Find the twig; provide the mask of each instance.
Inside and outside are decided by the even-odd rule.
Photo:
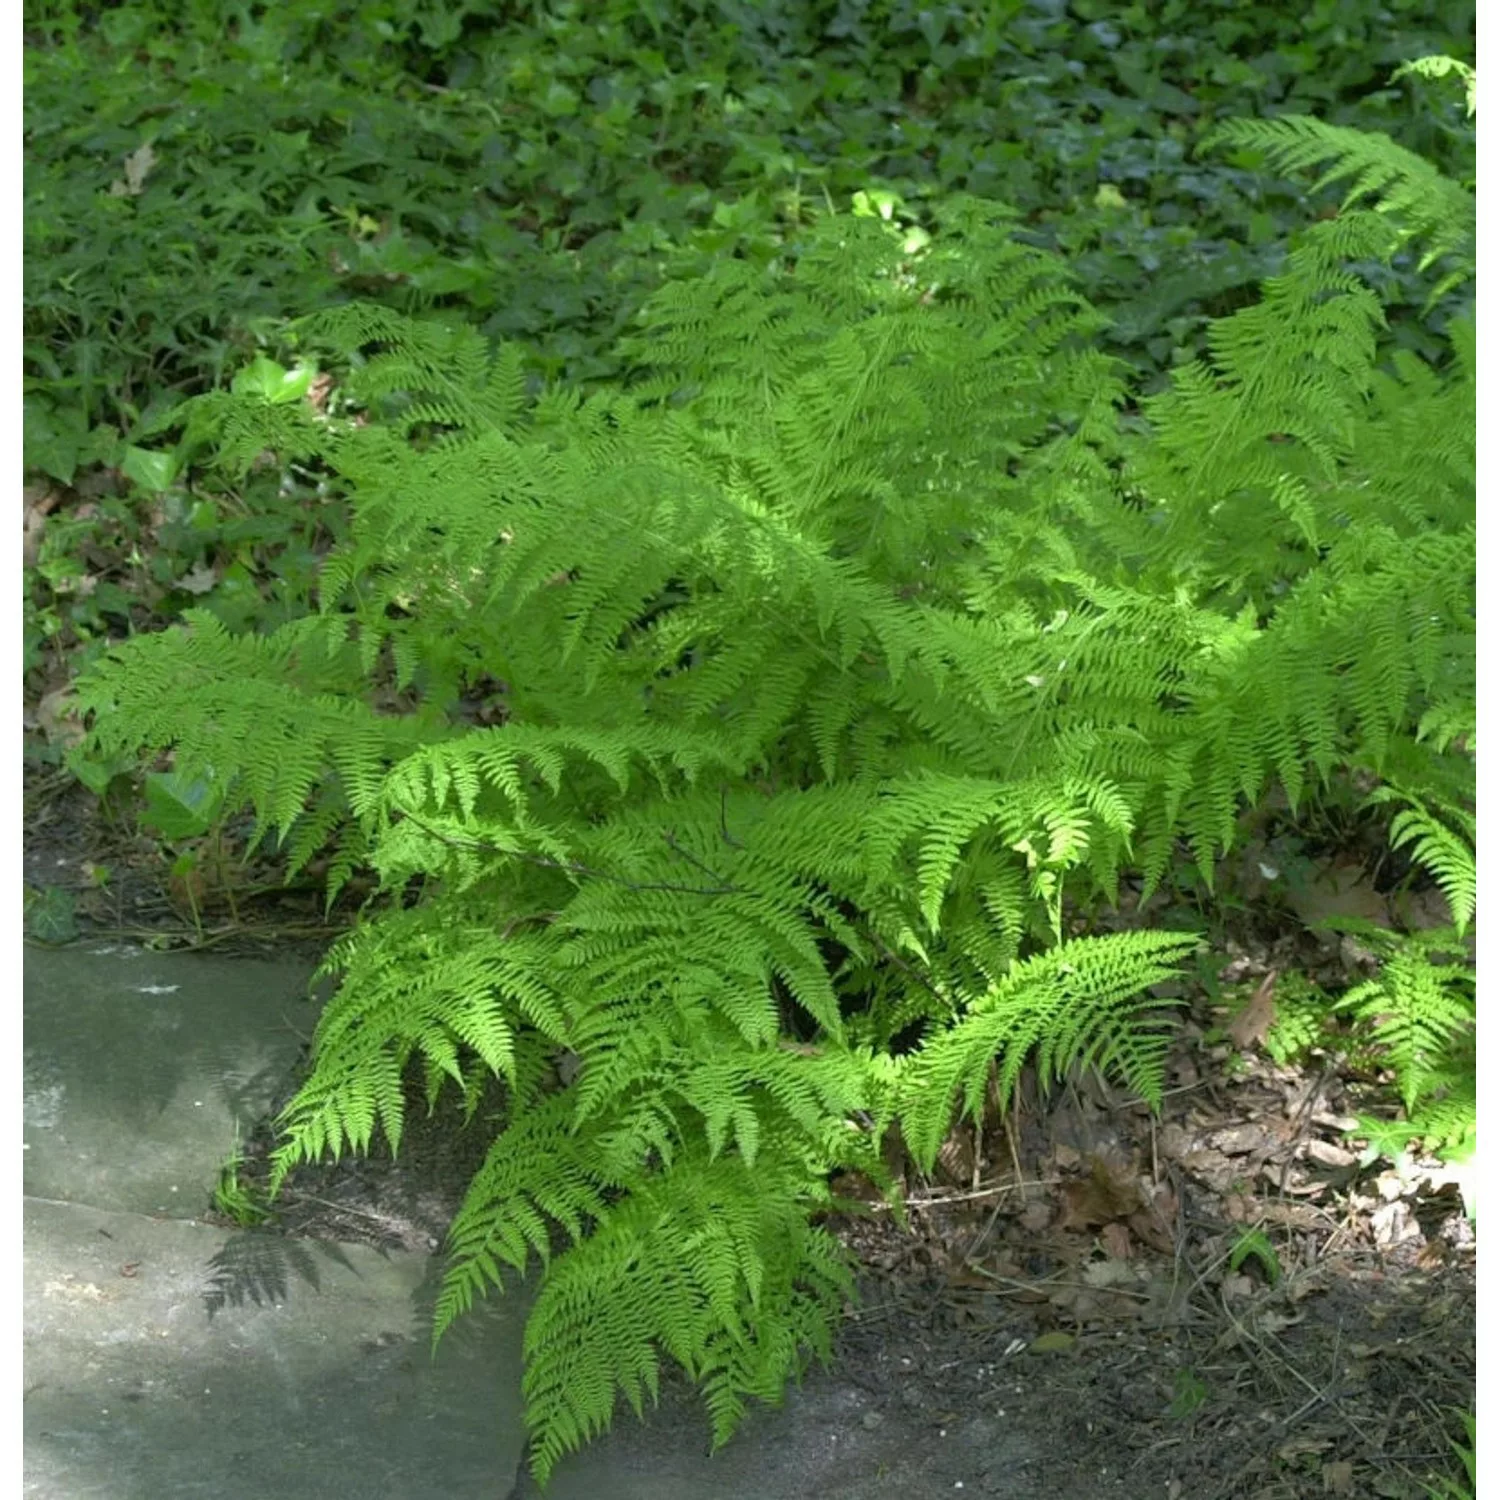
[[[1080,1282],[1063,1281],[1052,1278],[1029,1282],[1001,1275],[981,1265],[966,1262],[965,1269],[988,1279],[1014,1287],[1021,1291],[1033,1292],[1043,1285],[1052,1285],[1062,1288],[1096,1292],[1103,1291],[1112,1296],[1122,1296],[1143,1302],[1154,1301],[1152,1294],[1117,1286],[1101,1288]]]
[[[992,1187],[938,1198],[907,1198],[906,1203],[907,1208],[922,1208],[948,1205],[1000,1195],[1035,1186],[1042,1187],[1058,1185],[1067,1179],[1058,1178],[1027,1181],[1021,1180]]]

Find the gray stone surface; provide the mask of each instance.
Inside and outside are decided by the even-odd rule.
[[[305,1000],[305,967],[84,948],[28,952],[25,977],[24,1487],[33,1500],[329,1500],[345,1496],[368,1500],[502,1500],[511,1494],[524,1443],[519,1411],[521,1301],[507,1297],[454,1328],[431,1360],[430,1312],[439,1265],[433,1258],[292,1240],[267,1232],[223,1230],[199,1222],[237,1129],[250,1125],[284,1086],[315,1012]]]
[[[1035,1447],[997,1422],[977,1422],[973,1414],[954,1413],[951,1428],[924,1424],[915,1442],[912,1423],[885,1416],[865,1394],[833,1373],[809,1375],[801,1389],[791,1389],[781,1409],[752,1408],[734,1439],[716,1454],[708,1454],[709,1422],[701,1403],[684,1396],[666,1399],[641,1422],[629,1411],[617,1414],[614,1429],[598,1442],[560,1462],[545,1493],[525,1474],[517,1486],[515,1500],[744,1500],[949,1500],[954,1494],[1029,1500],[1042,1494],[1035,1487]]]
[[[246,960],[212,960],[84,945],[68,951],[30,951],[25,976],[24,1493],[32,1500],[514,1500],[541,1494],[524,1470],[520,1348],[527,1298],[513,1293],[459,1322],[430,1359],[430,1311],[441,1266],[435,1258],[218,1228],[200,1222],[227,1151],[283,1089],[316,1013],[304,999],[307,970]],[[1036,1495],[1026,1472],[1040,1457],[1023,1437],[969,1415],[948,1431],[872,1398],[837,1372],[812,1375],[777,1411],[754,1407],[734,1442],[710,1458],[706,1416],[696,1395],[671,1386],[644,1423],[622,1410],[612,1432],[557,1467],[547,1500],[920,1500],[941,1494]]]
[[[305,966],[151,953],[125,945],[96,944],[60,951],[28,951],[24,972],[24,1189],[27,1196],[185,1218],[202,1211],[239,1128],[246,1129],[270,1107],[289,1075],[317,1012],[305,997],[309,971]]]
[[[521,1451],[517,1366],[522,1308],[502,1299],[483,1317],[456,1327],[431,1360],[425,1258],[227,1232],[209,1226],[35,1201],[26,1205],[24,1297],[26,1494],[41,1500],[309,1500],[347,1496],[367,1500],[501,1500],[510,1493]],[[235,1240],[257,1247],[259,1276],[236,1287]]]

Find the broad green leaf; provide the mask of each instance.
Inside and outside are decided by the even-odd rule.
[[[25,893],[25,921],[28,934],[39,941],[51,943],[65,943],[77,938],[79,931],[75,911],[75,901],[72,893],[58,886],[48,886],[38,890],[29,886]]]
[[[69,768],[81,783],[97,796],[103,797],[114,780],[132,769],[135,762],[121,756],[104,759],[83,755],[81,748],[69,755],[68,764]]]
[[[141,815],[140,823],[170,839],[201,837],[212,828],[223,803],[223,790],[220,784],[207,778],[188,779],[175,772],[149,773],[145,779],[145,808]]]
[[[169,489],[178,475],[178,462],[174,453],[149,450],[129,445],[120,467],[125,476],[142,489],[157,493]]]
[[[305,396],[317,374],[316,365],[303,365],[289,371],[276,362],[264,356],[258,357],[236,375],[232,384],[234,394],[256,395],[272,404],[288,404]]]
[[[1247,1258],[1253,1257],[1259,1261],[1273,1286],[1279,1281],[1282,1269],[1276,1251],[1264,1233],[1258,1230],[1250,1230],[1241,1235],[1232,1249],[1229,1258],[1229,1270],[1238,1271]]]

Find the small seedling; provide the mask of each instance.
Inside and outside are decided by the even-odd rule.
[[[1207,1399],[1209,1393],[1206,1384],[1190,1369],[1183,1368],[1174,1373],[1174,1397],[1168,1409],[1170,1417],[1179,1420],[1185,1420],[1201,1407]]]
[[[1231,1272],[1237,1272],[1248,1258],[1254,1257],[1260,1264],[1272,1286],[1276,1285],[1281,1278],[1282,1270],[1276,1251],[1264,1233],[1257,1229],[1252,1229],[1241,1235],[1230,1252],[1228,1263]]]
[[[237,1146],[221,1170],[219,1180],[214,1192],[214,1206],[217,1211],[243,1227],[250,1227],[264,1222],[271,1217],[271,1212],[256,1191],[242,1182],[239,1174],[244,1162],[243,1154]]]

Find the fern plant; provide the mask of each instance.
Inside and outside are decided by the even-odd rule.
[[[612,390],[529,389],[518,356],[473,334],[353,305],[305,321],[300,337],[344,366],[349,420],[235,396],[198,401],[183,439],[241,468],[265,448],[323,466],[351,509],[351,539],[324,566],[314,613],[263,638],[232,634],[203,612],[167,635],[124,642],[79,689],[93,724],[81,757],[162,756],[214,782],[299,864],[330,852],[333,886],[368,864],[384,892],[325,965],[342,982],[318,1024],[313,1073],[284,1115],[273,1181],[321,1154],[399,1145],[410,1071],[476,1105],[489,1077],[507,1088],[501,1127],[454,1223],[437,1333],[512,1272],[542,1266],[524,1377],[536,1476],[609,1424],[620,1396],[641,1410],[668,1358],[703,1386],[717,1444],[829,1344],[852,1278],[824,1224],[833,1172],[856,1168],[895,1194],[879,1148],[893,1122],[928,1169],[958,1106],[977,1110],[995,1056],[1003,1090],[1033,1054],[1045,1077],[1091,1063],[1159,1099],[1169,1014],[1150,994],[1197,944],[1194,933],[1074,934],[1069,916],[1137,870],[1154,883],[1183,844],[1210,875],[1244,807],[1278,779],[1295,799],[1345,765],[1428,790],[1462,780],[1453,741],[1472,721],[1472,336],[1456,330],[1451,368],[1380,359],[1378,298],[1315,237],[1257,306],[1219,326],[1211,365],[1191,366],[1129,422],[1120,370],[1093,348],[1099,322],[1054,258],[1019,243],[1007,212],[967,198],[951,205],[925,246],[873,218],[831,218],[788,275],[730,261],[660,292],[621,351],[632,378]],[[1389,430],[1419,407],[1437,451],[1409,450]],[[478,728],[465,707],[479,693],[499,703],[500,723]]]
[[[1450,910],[1451,925],[1410,933],[1393,932],[1348,919],[1335,925],[1357,936],[1382,961],[1379,974],[1343,994],[1333,1009],[1349,1018],[1394,1078],[1405,1118],[1395,1120],[1361,1115],[1357,1128],[1376,1152],[1398,1159],[1414,1141],[1449,1160],[1463,1160],[1475,1147],[1477,1103],[1476,1052],[1476,974],[1465,936],[1476,906],[1475,819],[1459,807],[1442,807],[1443,817],[1401,788],[1386,785],[1370,798],[1375,803],[1405,802],[1390,824],[1392,846],[1411,845],[1414,863],[1427,872],[1443,892]]]
[[[1382,960],[1379,975],[1345,992],[1333,1009],[1352,1019],[1393,1072],[1405,1119],[1360,1118],[1359,1128],[1374,1150],[1396,1158],[1414,1141],[1449,1158],[1464,1158],[1474,1150],[1476,1120],[1475,973],[1463,938],[1476,910],[1473,731],[1472,646],[1448,659],[1458,665],[1466,687],[1433,696],[1408,743],[1387,745],[1397,756],[1376,762],[1388,779],[1369,798],[1371,805],[1398,805],[1388,835],[1440,888],[1450,908],[1451,926],[1421,933],[1393,933],[1346,921]],[[1217,141],[1257,148],[1282,171],[1324,166],[1321,184],[1350,181],[1343,217],[1314,230],[1301,250],[1328,273],[1342,255],[1367,254],[1387,257],[1419,247],[1422,267],[1442,266],[1428,305],[1457,290],[1470,309],[1475,268],[1475,212],[1471,188],[1451,181],[1382,135],[1351,132],[1299,117],[1231,123],[1216,132]],[[1461,404],[1429,406],[1419,392],[1436,393],[1442,381],[1417,361],[1396,353],[1378,379],[1382,418],[1360,444],[1361,451],[1384,465],[1392,439],[1433,460],[1444,473],[1437,485],[1463,507],[1474,483],[1473,347],[1469,343],[1458,357],[1467,363]],[[1368,673],[1385,673],[1391,647],[1453,631],[1443,651],[1473,630],[1473,599],[1443,624],[1437,615],[1369,623],[1374,632],[1396,632],[1368,651]],[[1469,114],[1474,112],[1474,71],[1451,59],[1428,56],[1399,70],[1436,78],[1454,75],[1464,84]],[[1464,509],[1445,512],[1463,523],[1448,535],[1463,551],[1453,559],[1467,577],[1473,566],[1473,532]],[[1408,522],[1436,515],[1409,489],[1395,504]],[[1470,339],[1472,324],[1461,324],[1460,338]]]

